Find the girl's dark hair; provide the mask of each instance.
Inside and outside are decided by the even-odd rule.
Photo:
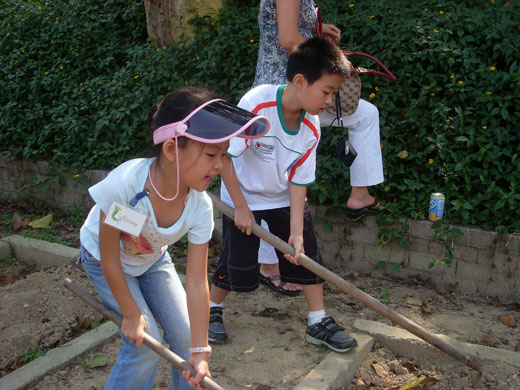
[[[185,87],[171,92],[152,107],[148,115],[148,126],[152,144],[153,145],[153,132],[158,128],[165,125],[183,120],[187,116],[198,107],[209,100],[222,98],[214,92],[201,87]],[[159,156],[162,144],[152,146],[152,152],[154,156]],[[187,137],[179,137],[178,140],[179,147],[184,147],[188,139]]]

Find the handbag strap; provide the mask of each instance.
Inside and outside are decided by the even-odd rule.
[[[381,67],[382,71],[359,67],[355,67],[359,73],[368,73],[377,75],[385,77],[395,83],[396,78],[384,64],[379,60],[373,56],[369,54],[362,52],[343,50],[344,54],[348,57],[349,56],[362,56],[370,59],[377,63]],[[321,38],[323,36],[321,11],[318,6],[314,9],[316,10],[317,18],[315,25],[316,35]]]

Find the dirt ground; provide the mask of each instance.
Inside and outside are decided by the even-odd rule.
[[[326,350],[305,343],[305,324],[306,310],[303,296],[292,298],[279,295],[262,286],[255,292],[248,294],[229,294],[223,317],[232,341],[215,347],[210,360],[210,367],[214,380],[224,388],[261,390],[290,389],[326,356]],[[83,331],[99,323],[103,319],[70,293],[62,284],[65,277],[69,277],[77,284],[94,292],[83,270],[74,265],[59,268],[33,269],[28,265],[10,264],[0,269],[0,377],[19,366],[21,357],[28,355],[30,346],[44,351],[62,344]],[[464,296],[453,293],[453,286],[436,285],[413,278],[403,281],[344,273],[340,275],[432,332],[446,334],[460,340],[516,351],[520,351],[520,334],[517,327],[508,326],[503,321],[520,319],[520,306],[514,302],[505,302],[487,297]],[[501,390],[520,389],[520,375],[509,367],[498,365],[490,366],[478,386],[472,387],[471,382],[475,375],[473,370],[450,358],[414,362],[395,355],[391,351],[376,344],[369,356],[360,367],[352,383],[336,390],[396,389],[412,380],[423,376],[437,380],[417,388],[441,390],[452,389],[496,389]],[[102,389],[117,356],[120,340],[116,338],[101,347],[77,359],[59,371],[51,373],[29,388],[51,390],[56,389],[95,390]],[[326,284],[325,299],[327,312],[348,329],[352,329],[353,320],[360,318],[390,323],[378,314],[358,303],[332,286]],[[162,360],[156,379],[155,389],[166,389],[171,387],[169,366]],[[184,258],[180,257],[178,269],[183,269]]]

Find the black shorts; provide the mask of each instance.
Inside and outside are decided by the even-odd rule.
[[[224,248],[215,273],[212,279],[213,284],[228,291],[247,292],[255,290],[258,286],[258,252],[260,239],[252,233],[251,235],[246,235],[236,228],[234,221],[224,215],[222,219],[223,227],[223,242]],[[272,234],[287,242],[290,234],[290,207],[275,209],[252,211],[256,221],[259,225],[262,219],[266,221]],[[276,250],[282,281],[306,285],[323,283],[325,281],[302,266],[295,265],[286,260],[282,253]],[[304,229],[303,234],[305,255],[320,264],[322,263],[308,205],[306,203],[304,211]]]

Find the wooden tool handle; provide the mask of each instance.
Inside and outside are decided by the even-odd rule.
[[[299,263],[312,272],[335,286],[366,306],[372,309],[413,334],[445,353],[451,356],[479,372],[477,382],[482,374],[482,365],[481,361],[459,350],[436,335],[428,331],[419,325],[395,311],[329,270],[314,261],[304,254],[300,254]],[[253,233],[283,253],[294,255],[294,248],[256,223],[254,223],[252,229]],[[207,192],[214,204],[215,208],[225,215],[234,220],[234,209],[220,200],[217,196],[208,191]]]
[[[116,325],[121,328],[122,318],[120,314],[108,308],[101,302],[92,296],[89,292],[72,282],[69,278],[64,278],[64,286],[67,288],[86,303],[91,306],[99,312],[105,317],[116,324]],[[195,373],[193,367],[189,365],[186,361],[174,353],[145,332],[143,338],[143,344],[156,353],[168,361],[174,366],[180,370],[190,370],[194,375]],[[210,378],[204,377],[201,383],[206,389],[213,390],[225,390],[216,383]]]

